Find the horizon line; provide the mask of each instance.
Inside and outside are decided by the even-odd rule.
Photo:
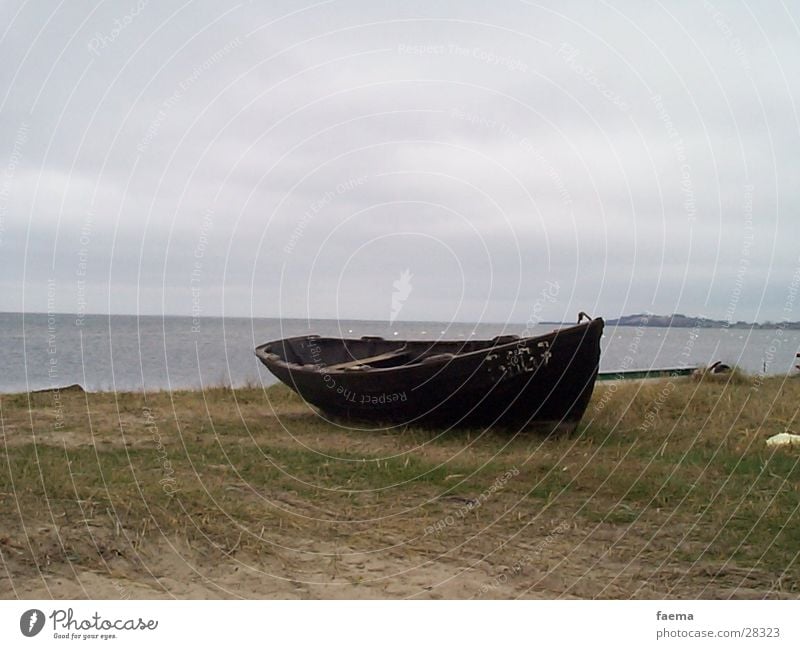
[[[10,314],[23,315],[39,315],[46,316],[53,315],[80,318],[89,316],[94,317],[125,317],[223,319],[228,318],[249,319],[295,320],[318,321],[352,321],[396,324],[411,323],[485,325],[519,325],[528,326],[528,322],[507,321],[503,322],[499,321],[429,320],[386,320],[359,317],[347,318],[296,316],[217,315],[205,315],[197,316],[189,314],[163,313],[82,313],[54,311],[6,311],[0,310],[0,315]],[[743,323],[749,325],[778,324],[782,322],[793,322],[785,318],[781,320],[765,320],[760,322],[739,320],[735,321],[712,318],[705,316],[692,316],[677,313],[667,314],[660,314],[642,312],[619,315],[613,318],[603,318],[607,321],[639,316],[656,317],[669,317],[679,316],[690,320],[726,322],[730,325]],[[574,324],[574,321],[552,320],[540,320],[535,325],[557,325]],[[633,326],[631,325],[621,325],[617,322],[615,326]]]
[[[265,316],[243,315],[209,315],[195,316],[190,314],[158,313],[80,313],[55,311],[51,312],[33,311],[0,311],[0,315],[11,314],[19,315],[68,316],[78,318],[91,317],[123,317],[174,318],[221,319],[228,318],[247,319],[298,320],[321,321],[350,321],[398,324],[406,323],[455,324],[504,324],[525,325],[525,322],[473,321],[455,320],[451,321],[443,320],[397,320],[393,322],[388,319],[384,320],[358,317],[348,318],[293,316]],[[556,321],[542,320],[537,324],[568,324],[563,321]]]

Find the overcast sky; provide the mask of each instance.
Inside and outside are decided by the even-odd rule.
[[[0,310],[312,317],[481,321],[573,320],[579,310],[607,317],[636,312],[681,312],[735,320],[800,319],[800,117],[800,8],[779,2],[420,2],[268,2],[222,7],[220,2],[2,2],[0,59]]]

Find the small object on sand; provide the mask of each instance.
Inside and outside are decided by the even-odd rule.
[[[692,378],[699,379],[708,374],[712,375],[723,374],[730,372],[731,368],[729,365],[725,364],[720,361],[713,362],[713,364],[706,368],[697,368],[692,373]]]
[[[783,433],[777,434],[767,439],[765,443],[769,446],[779,446],[800,445],[800,435],[785,432]]]
[[[85,392],[84,388],[78,383],[65,386],[61,386],[35,390],[30,391],[30,394],[35,394],[57,392]]]

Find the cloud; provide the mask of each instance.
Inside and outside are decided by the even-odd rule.
[[[206,1],[177,8],[135,1],[111,6],[73,3],[49,10],[21,4],[8,8],[15,21],[0,43],[5,100],[0,106],[0,216],[4,292],[0,309],[45,309],[47,278],[59,277],[58,308],[75,311],[82,232],[89,226],[86,248],[90,311],[191,313],[194,264],[199,261],[205,313],[386,318],[395,279],[407,269],[415,279],[402,319],[527,319],[526,308],[549,280],[563,287],[546,320],[585,309],[614,316],[621,311],[676,311],[722,317],[737,290],[735,318],[782,318],[785,289],[798,263],[791,221],[798,207],[798,35],[788,12],[702,2],[655,8],[624,1],[587,10],[584,3],[565,2],[556,9],[520,2],[498,7],[468,2],[451,8],[419,2],[394,6],[357,2],[243,4],[229,9]]]

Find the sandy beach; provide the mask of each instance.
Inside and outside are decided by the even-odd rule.
[[[87,393],[77,390],[0,396],[3,462],[0,471],[0,595],[5,598],[355,598],[795,598],[800,591],[796,549],[800,477],[796,450],[765,446],[768,436],[791,429],[800,387],[798,380],[735,377],[599,385],[579,430],[570,437],[550,438],[496,431],[360,430],[325,421],[284,387],[133,394]]]

